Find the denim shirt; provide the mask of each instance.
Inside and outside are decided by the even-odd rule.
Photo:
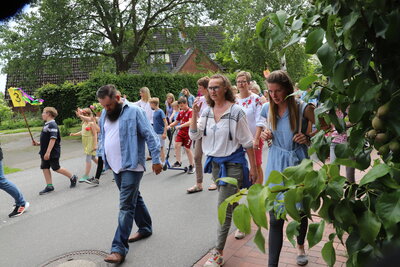
[[[146,116],[145,112],[139,107],[134,105],[126,100],[125,99],[119,118],[119,134],[121,142],[120,145],[121,151],[122,169],[136,169],[140,163],[145,168],[145,141],[151,153],[153,164],[160,164],[160,142],[158,137]],[[104,141],[105,137],[104,126],[106,113],[103,109],[99,122],[101,138],[98,152],[99,150],[105,164],[105,168],[109,169],[110,167],[107,162],[104,146]]]

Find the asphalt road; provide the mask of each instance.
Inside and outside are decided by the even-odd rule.
[[[68,180],[60,174],[53,174],[53,181],[55,192],[42,196],[37,193],[45,187],[44,177],[39,167],[38,147],[32,147],[29,135],[20,134],[9,136],[0,136],[5,157],[4,162],[6,166],[22,168],[24,170],[5,176],[18,186],[30,204],[29,210],[20,217],[9,219],[8,215],[12,210],[13,200],[6,192],[0,191],[0,267],[11,267],[39,266],[48,260],[62,254],[79,250],[97,250],[109,252],[112,240],[117,224],[118,204],[118,190],[112,179],[112,171],[107,171],[101,178],[101,186],[95,187],[85,184],[78,184],[76,188],[70,189]],[[216,240],[217,210],[217,191],[209,191],[188,195],[186,189],[194,184],[196,176],[173,170],[168,170],[157,176],[147,170],[141,182],[141,192],[152,217],[154,234],[148,239],[132,244],[124,266],[179,267],[191,266],[212,248]],[[75,140],[62,140],[62,149],[61,166],[81,176],[84,168],[84,158],[80,142]],[[210,175],[205,175],[205,189],[211,183]],[[151,169],[149,161],[146,169]],[[137,230],[135,225],[132,231]]]

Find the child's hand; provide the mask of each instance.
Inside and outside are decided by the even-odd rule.
[[[166,133],[163,133],[162,135],[162,139],[165,140],[166,138]]]
[[[43,158],[45,159],[43,160],[49,160],[50,158],[50,153],[46,153]]]
[[[39,146],[40,144],[40,143],[34,140],[32,140],[32,145],[35,146]]]

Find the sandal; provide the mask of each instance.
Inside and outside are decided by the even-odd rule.
[[[194,186],[188,189],[187,188],[187,193],[189,194],[203,191],[203,189],[196,185],[194,185]]]
[[[212,191],[217,189],[217,185],[214,183],[212,183],[208,188],[209,191]]]

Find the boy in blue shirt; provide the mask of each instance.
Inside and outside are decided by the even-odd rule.
[[[151,107],[154,111],[153,116],[153,128],[156,133],[159,137],[161,149],[160,147],[160,158],[163,166],[165,162],[165,151],[164,153],[165,140],[167,136],[167,127],[168,125],[165,114],[162,109],[159,108],[159,98],[153,97],[155,98],[150,98],[149,102]]]

